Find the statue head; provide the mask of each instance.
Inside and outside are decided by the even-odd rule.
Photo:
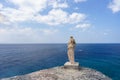
[[[73,36],[70,36],[70,38],[73,38]]]

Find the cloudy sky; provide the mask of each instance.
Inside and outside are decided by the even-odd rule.
[[[77,43],[120,43],[120,0],[0,0],[0,43],[66,43],[71,35],[75,38]]]

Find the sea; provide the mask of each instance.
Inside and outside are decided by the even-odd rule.
[[[27,74],[33,72],[44,69],[46,69],[58,66],[63,66],[66,61],[68,61],[67,52],[67,44],[0,44],[0,78],[5,78],[14,76]],[[80,63],[80,66],[92,68],[101,72],[114,80],[120,80],[120,44],[77,44],[75,50],[75,61]]]

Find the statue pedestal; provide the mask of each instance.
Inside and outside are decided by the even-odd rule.
[[[74,69],[79,70],[80,68],[79,64],[80,63],[76,62],[73,64],[69,63],[71,62],[67,62],[64,64],[64,68],[67,69]]]

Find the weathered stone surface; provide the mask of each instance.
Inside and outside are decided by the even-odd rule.
[[[57,67],[49,69],[43,70],[42,70],[28,74],[19,76],[17,76],[9,78],[0,79],[1,80],[111,80],[111,79],[100,72],[97,71],[89,68],[81,68],[80,70],[70,69],[66,69],[62,66],[63,67]]]

